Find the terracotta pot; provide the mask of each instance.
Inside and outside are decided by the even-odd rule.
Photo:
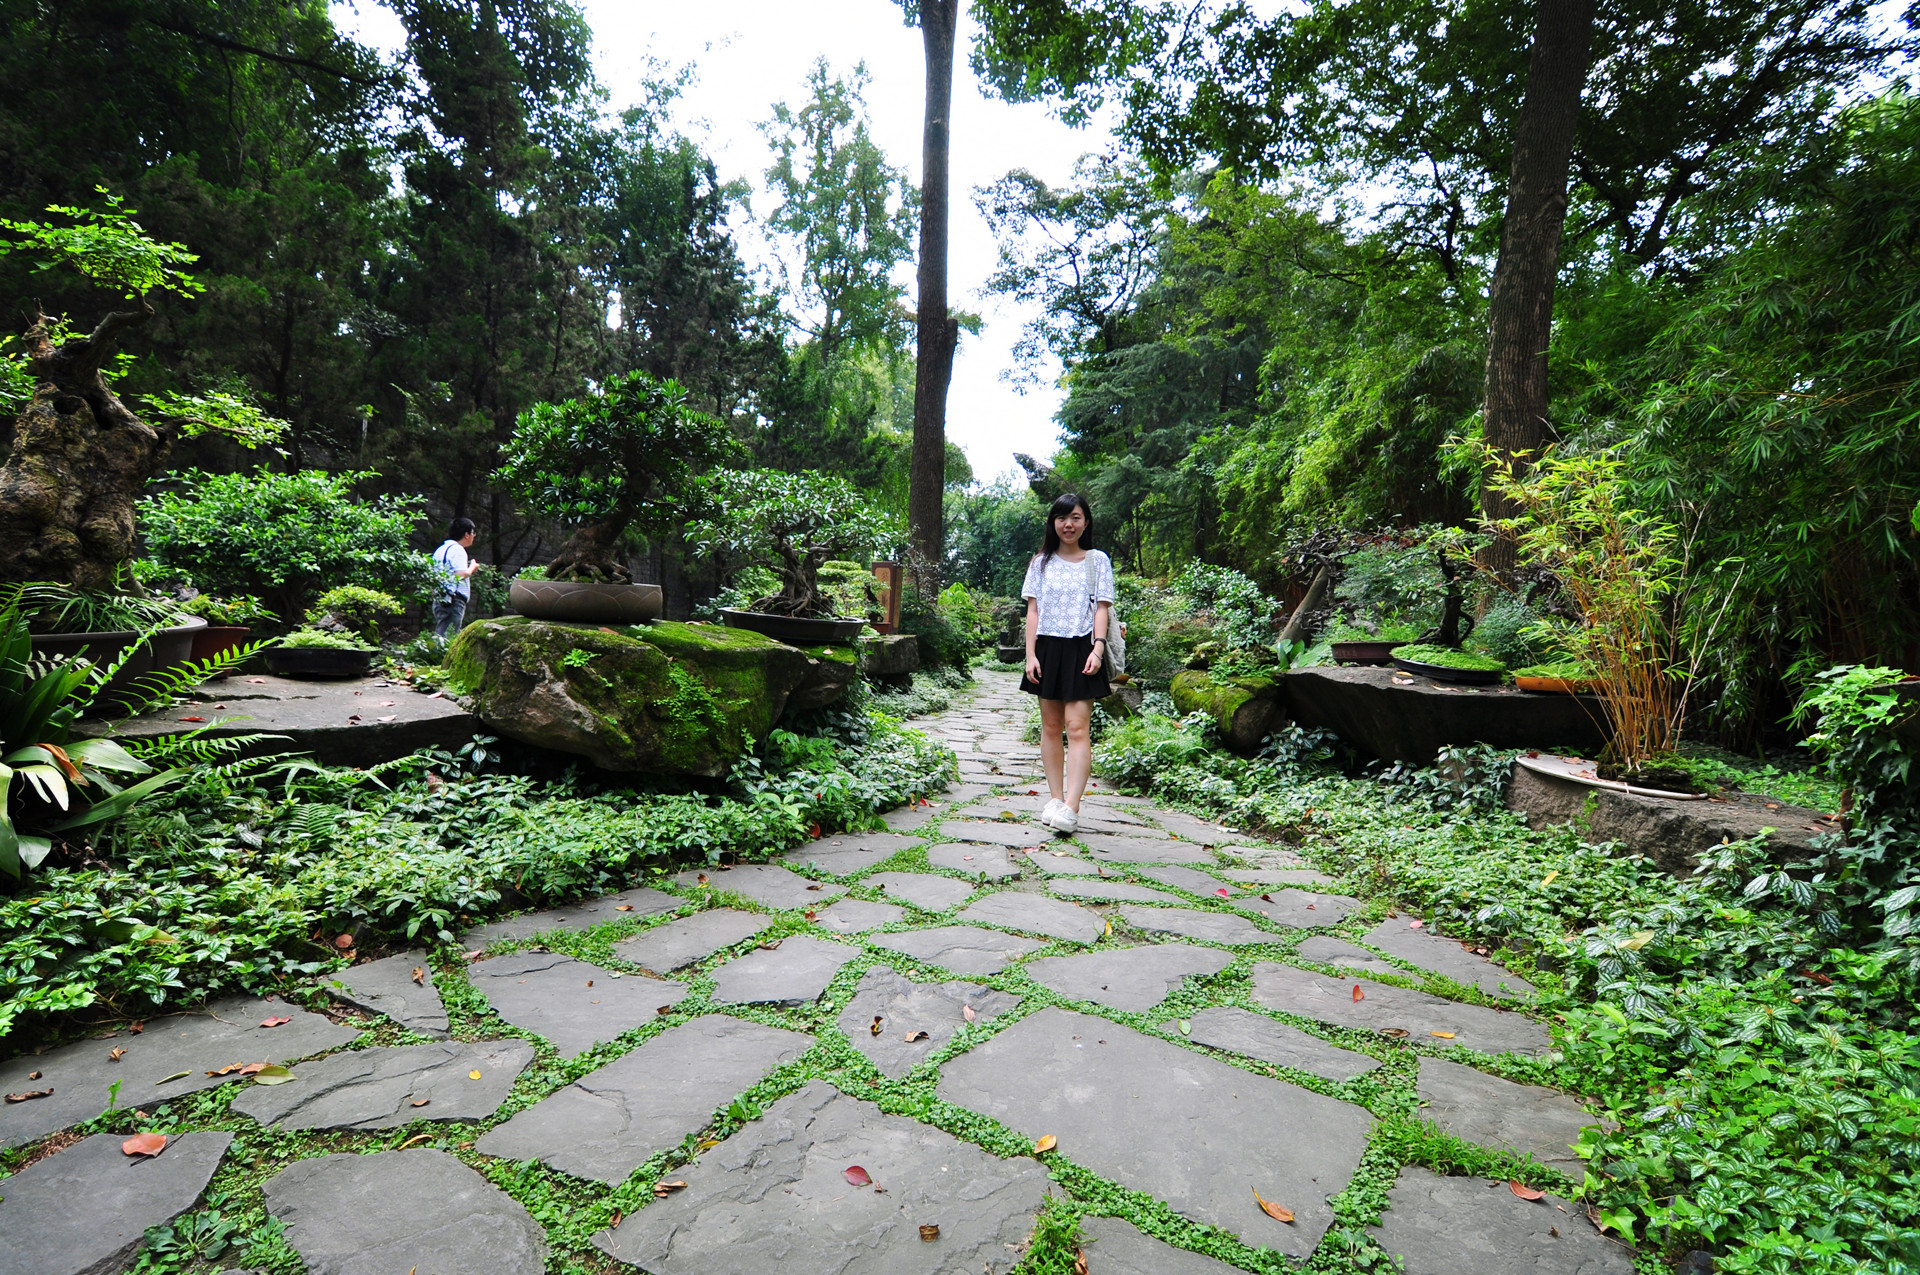
[[[1521,690],[1540,693],[1579,694],[1593,693],[1597,685],[1592,679],[1570,679],[1557,677],[1527,676],[1515,676],[1515,685]]]
[[[510,585],[510,604],[517,613],[530,618],[574,623],[641,624],[659,618],[663,609],[663,592],[660,586],[648,584],[609,584],[515,579]]]
[[[850,644],[857,641],[865,624],[865,620],[834,617],[808,618],[783,616],[721,607],[720,613],[727,626],[759,632],[778,641],[801,646],[825,644]]]
[[[248,626],[209,626],[194,635],[190,655],[191,660],[197,663],[213,658],[227,651],[241,646],[250,630]]]

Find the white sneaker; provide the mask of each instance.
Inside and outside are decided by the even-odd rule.
[[[1077,813],[1069,806],[1062,802],[1059,808],[1054,812],[1054,816],[1049,825],[1055,832],[1061,835],[1072,835],[1077,827]]]
[[[1051,797],[1038,817],[1039,822],[1051,829],[1054,825],[1053,820],[1059,811],[1066,808],[1065,803],[1060,799]]]

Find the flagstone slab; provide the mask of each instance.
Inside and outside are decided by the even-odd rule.
[[[1100,865],[1075,856],[1069,851],[1042,848],[1028,850],[1019,861],[1032,870],[1046,877],[1063,876],[1095,877],[1104,875],[1105,871]]]
[[[1372,1121],[1365,1109],[1272,1079],[1097,1017],[1048,1006],[942,1066],[938,1097],[997,1119],[1023,1137],[1056,1136],[1061,1154],[1103,1176],[1159,1199],[1185,1217],[1229,1230],[1253,1246],[1270,1246],[1294,1258],[1310,1255],[1334,1220],[1328,1198],[1346,1188],[1360,1160]],[[1296,1223],[1282,1226],[1260,1212],[1249,1195],[1256,1184],[1263,1196],[1295,1212]]]
[[[1045,946],[1039,941],[979,927],[957,925],[879,935],[871,940],[874,946],[901,952],[918,960],[962,974],[980,976],[996,973],[1021,956]]]
[[[974,875],[984,875],[989,881],[998,882],[1015,878],[1021,875],[1027,858],[1022,855],[1017,863],[1004,847],[970,843],[949,842],[931,846],[928,851],[928,860],[931,866],[954,870]]]
[[[953,812],[950,818],[963,819],[998,820],[1005,814],[1027,817],[1036,815],[1043,810],[1051,798],[1045,794],[1030,795],[1024,792],[991,795],[972,802]]]
[[[1314,935],[1301,942],[1295,953],[1302,960],[1370,973],[1410,978],[1410,972],[1367,948],[1327,935]]]
[[[1550,1194],[1537,1201],[1521,1200],[1503,1184],[1470,1177],[1443,1177],[1423,1168],[1409,1166],[1401,1168],[1380,1225],[1370,1229],[1385,1250],[1402,1258],[1406,1275],[1630,1275],[1635,1270],[1628,1247],[1604,1237],[1583,1219],[1584,1207]]]
[[[884,872],[863,879],[861,885],[884,891],[887,898],[900,900],[928,912],[946,911],[968,898],[977,887],[950,877],[918,873]]]
[[[857,948],[800,934],[780,940],[777,948],[757,949],[721,965],[712,973],[715,985],[711,1000],[716,1004],[767,1004],[791,1006],[811,1003],[819,997],[844,964],[858,956]]]
[[[145,1229],[168,1222],[191,1209],[211,1179],[234,1135],[210,1132],[172,1135],[162,1155],[153,1159],[129,1158],[120,1150],[126,1135],[96,1133],[0,1182],[0,1271],[8,1275],[112,1275],[125,1269],[144,1244]]]
[[[1380,1066],[1379,1061],[1364,1054],[1340,1048],[1301,1030],[1239,1007],[1217,1006],[1200,1011],[1187,1020],[1190,1031],[1185,1036],[1196,1043],[1310,1073],[1333,1081],[1346,1081]],[[1168,1030],[1178,1031],[1178,1022],[1165,1025]]]
[[[1302,868],[1226,869],[1221,874],[1228,879],[1248,887],[1331,885],[1335,883],[1335,879],[1313,869]]]
[[[477,1151],[515,1161],[534,1159],[574,1176],[618,1185],[646,1160],[707,1126],[717,1111],[778,1067],[801,1056],[815,1043],[811,1036],[720,1014],[707,1014],[651,1037],[636,1049],[575,1081],[507,1120],[478,1140]]]
[[[906,908],[889,904],[844,898],[817,913],[813,924],[839,934],[854,934],[877,928],[903,919],[909,914]]]
[[[1531,996],[1535,990],[1532,984],[1482,956],[1466,949],[1459,940],[1434,934],[1425,926],[1413,928],[1408,917],[1386,918],[1363,937],[1363,942],[1422,969],[1437,973],[1465,986],[1472,986],[1495,996]]]
[[[1171,840],[1171,834],[1126,814],[1117,814],[1111,811],[1094,811],[1083,808],[1076,821],[1075,835],[1086,833],[1117,835],[1154,840]]]
[[[838,1022],[856,1049],[868,1057],[882,1073],[896,1080],[944,1046],[970,1021],[985,1022],[1018,1006],[1020,997],[966,982],[920,983],[909,980],[888,966],[870,967]],[[924,1039],[908,1040],[924,1033]],[[970,1007],[975,1018],[965,1015]]]
[[[547,1039],[563,1057],[570,1058],[656,1018],[660,1007],[678,1003],[690,990],[683,983],[630,974],[621,975],[559,953],[524,951],[476,962],[468,966],[468,979],[503,1019]]]
[[[890,832],[870,832],[857,834],[839,834],[818,839],[780,856],[780,860],[804,871],[816,871],[838,876],[848,876],[874,867],[903,850],[923,845],[921,838]]]
[[[1090,943],[1101,936],[1106,924],[1099,916],[1075,904],[1034,894],[1001,891],[978,899],[956,914],[958,921],[1003,927],[1081,943]]]
[[[265,1124],[287,1129],[393,1129],[417,1120],[479,1120],[491,1115],[506,1098],[517,1076],[536,1059],[535,1047],[521,1039],[470,1043],[451,1042],[345,1051],[298,1065],[293,1079],[274,1086],[250,1085],[233,1101],[231,1109]]]
[[[282,1001],[240,996],[215,1001],[200,1011],[151,1018],[139,1034],[122,1029],[61,1046],[45,1053],[0,1061],[0,1093],[53,1090],[46,1098],[0,1105],[0,1149],[16,1146],[102,1114],[109,1106],[112,1084],[120,1082],[120,1105],[144,1105],[238,1080],[236,1076],[207,1075],[232,1063],[282,1063],[334,1048],[356,1039],[361,1032]],[[270,1029],[258,1025],[273,1016],[292,1020]],[[125,1051],[117,1061],[110,1056],[116,1048]]]
[[[1515,1083],[1448,1060],[1420,1058],[1417,1091],[1422,1104],[1420,1115],[1454,1136],[1482,1146],[1519,1152],[1565,1172],[1578,1181],[1583,1175],[1583,1163],[1572,1149],[1584,1128],[1604,1122],[1566,1094],[1548,1087]]]
[[[685,899],[650,888],[636,888],[566,906],[504,919],[470,929],[461,938],[462,945],[469,949],[482,948],[495,941],[527,939],[549,931],[575,932],[619,920],[635,920],[672,911],[685,905]]]
[[[284,1224],[284,1238],[303,1258],[308,1275],[486,1275],[545,1275],[548,1246],[542,1229],[521,1204],[450,1154],[425,1147],[363,1155],[345,1153],[298,1160],[262,1184],[262,1195],[268,1212]]]
[[[1548,1029],[1518,1013],[1477,1005],[1466,1005],[1416,991],[1362,979],[1334,978],[1289,966],[1261,962],[1252,968],[1253,999],[1266,1007],[1336,1025],[1366,1030],[1406,1032],[1406,1039],[1419,1043],[1465,1047],[1489,1054],[1507,1052],[1538,1054],[1550,1048]],[[1353,989],[1359,988],[1363,999],[1353,1000]]]
[[[674,884],[686,889],[698,891],[703,889],[699,877],[706,876],[706,889],[731,892],[768,907],[782,910],[818,906],[846,892],[844,886],[816,881],[782,867],[768,864],[749,864],[730,868],[716,867],[684,871],[670,879]]]
[[[1076,838],[1092,858],[1112,863],[1161,863],[1212,864],[1213,856],[1198,843],[1094,831],[1076,833]]]
[[[316,982],[334,998],[368,1011],[382,1014],[409,1030],[444,1039],[449,1033],[449,1019],[433,980],[433,971],[423,951],[410,951],[321,976]]]
[[[1137,875],[1207,898],[1217,897],[1217,892],[1228,887],[1219,878],[1190,867],[1146,865],[1134,869]]]
[[[1143,1233],[1123,1219],[1088,1215],[1081,1218],[1080,1233],[1090,1271],[1103,1275],[1240,1275],[1238,1269],[1211,1257],[1178,1248]]]
[[[1164,933],[1229,945],[1263,944],[1276,942],[1280,936],[1261,929],[1243,917],[1234,914],[1177,908],[1124,907],[1119,910],[1122,917],[1133,928],[1152,933]]]
[[[593,1240],[602,1251],[651,1275],[972,1275],[1003,1275],[1014,1267],[1050,1181],[1044,1167],[1028,1157],[1002,1160],[945,1132],[843,1094],[825,1081],[813,1081],[674,1174],[689,1185],[640,1209]],[[844,1171],[857,1164],[885,1191],[851,1186]],[[923,1243],[919,1228],[927,1223],[940,1227],[937,1241]]]
[[[1189,975],[1211,975],[1225,968],[1233,959],[1229,953],[1181,944],[1162,944],[1093,952],[1036,960],[1027,965],[1027,972],[1037,982],[1065,996],[1131,1012],[1147,1011],[1178,989]]]
[[[943,836],[973,843],[1021,848],[1045,845],[1052,841],[1055,834],[1038,824],[992,821],[948,819],[940,825]]]
[[[732,946],[758,933],[770,924],[770,919],[762,915],[729,908],[712,908],[653,928],[637,937],[615,945],[613,951],[623,959],[650,970],[669,972],[697,962],[724,948]]]
[[[922,828],[930,821],[939,816],[940,807],[930,803],[903,807],[884,813],[882,821],[888,829],[898,832],[907,832]]]
[[[1064,897],[1099,902],[1121,902],[1177,904],[1187,901],[1180,897],[1147,887],[1127,882],[1093,879],[1063,877],[1050,883],[1048,887],[1052,893]]]
[[[1180,811],[1156,807],[1149,812],[1154,824],[1180,838],[1211,846],[1247,842],[1255,839],[1246,834],[1232,831],[1221,825]]]
[[[1242,896],[1231,901],[1229,906],[1249,914],[1261,916],[1271,921],[1297,929],[1318,928],[1336,925],[1362,906],[1361,901],[1355,898],[1296,889],[1276,889],[1257,895]]]

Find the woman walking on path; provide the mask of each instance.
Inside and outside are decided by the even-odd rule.
[[[1079,809],[1091,772],[1090,716],[1093,701],[1111,694],[1102,664],[1115,591],[1113,570],[1108,556],[1092,547],[1092,515],[1085,499],[1071,492],[1056,498],[1049,511],[1042,549],[1030,563],[1021,592],[1026,599],[1026,672],[1019,689],[1040,697],[1042,762],[1052,798],[1039,818],[1044,825],[1065,836],[1076,829]]]

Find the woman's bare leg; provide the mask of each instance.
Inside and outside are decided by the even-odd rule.
[[[1069,807],[1077,813],[1090,778],[1091,763],[1090,718],[1092,700],[1078,700],[1063,703],[1066,740],[1066,794],[1064,799]],[[1059,733],[1056,729],[1051,735],[1059,749]],[[1050,781],[1053,772],[1049,770]]]
[[[1066,702],[1042,698],[1039,702],[1041,715],[1041,748],[1043,767],[1052,799],[1062,800],[1064,775],[1063,740],[1067,711],[1070,707]],[[1085,777],[1083,772],[1081,783],[1084,788]]]

